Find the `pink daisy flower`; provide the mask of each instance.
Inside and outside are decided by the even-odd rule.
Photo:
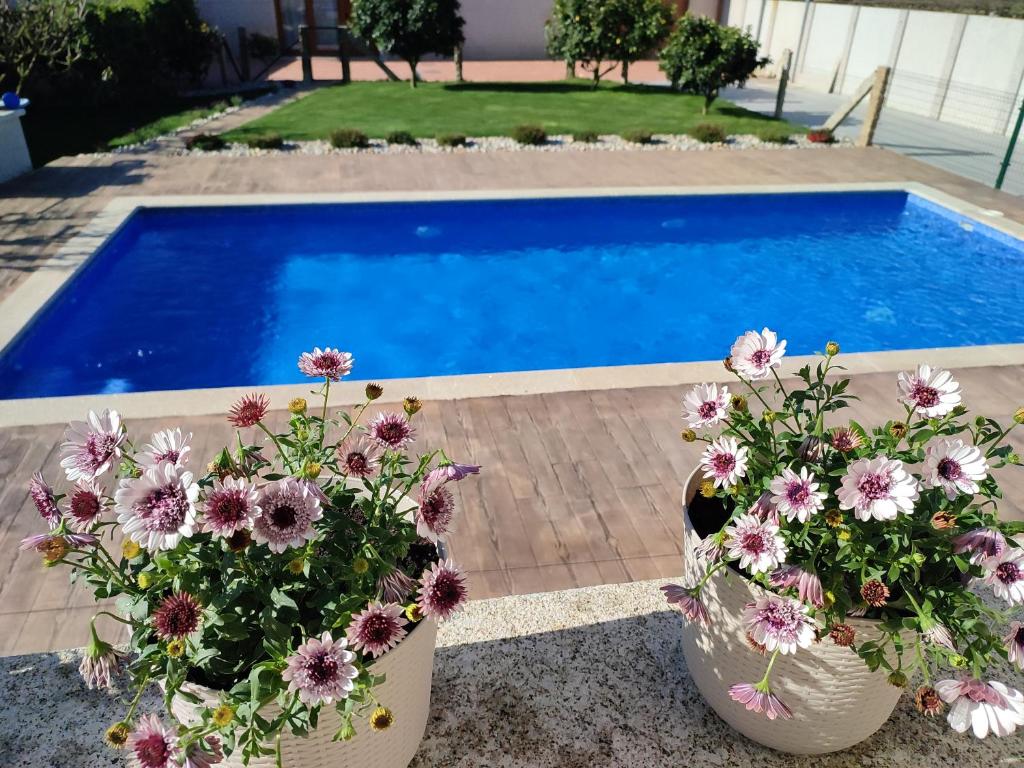
[[[441,465],[430,473],[432,475],[436,473],[441,476],[445,477],[448,481],[460,481],[471,475],[479,474],[481,467],[477,465],[449,462]]]
[[[110,501],[102,487],[94,481],[80,481],[69,495],[67,508],[71,525],[76,531],[83,532],[88,531],[100,518],[106,506]]]
[[[168,550],[176,547],[181,538],[191,537],[195,531],[196,517],[195,504],[199,494],[199,485],[195,483],[191,472],[185,471],[172,464],[166,463],[148,470],[138,478],[123,478],[115,495],[115,510],[126,535],[132,540],[151,550]]]
[[[713,479],[715,486],[722,487],[736,485],[741,478],[745,476],[745,472],[748,460],[748,450],[745,446],[741,447],[735,438],[723,436],[715,440],[707,447],[702,455],[701,466],[704,471],[704,478]]]
[[[339,461],[339,469],[341,473],[350,477],[363,478],[372,476],[379,468],[382,449],[376,442],[372,441],[362,434],[351,435],[336,448]]]
[[[191,449],[190,444],[192,433],[184,434],[180,428],[162,430],[153,434],[151,443],[145,445],[136,457],[137,463],[144,469],[158,466],[162,463],[167,462],[182,468],[188,462]]]
[[[926,484],[934,488],[941,488],[949,500],[955,499],[959,494],[974,495],[980,490],[978,483],[986,478],[989,468],[980,449],[972,445],[966,445],[962,440],[939,439],[927,447],[922,472]]]
[[[63,534],[48,533],[33,535],[22,539],[19,545],[19,549],[25,551],[32,549],[44,555],[55,551],[56,547],[76,549],[96,544],[99,540],[96,535],[85,533],[67,533]]]
[[[202,514],[201,526],[203,531],[211,533],[215,537],[227,538],[239,530],[252,530],[256,517],[260,514],[259,493],[255,486],[240,478],[228,477],[222,480],[217,479],[200,506]]]
[[[715,534],[706,537],[697,544],[694,551],[697,557],[704,559],[710,564],[714,564],[720,562],[725,553],[725,549],[722,539],[719,535]]]
[[[911,514],[918,497],[918,482],[905,470],[902,461],[882,456],[871,459],[860,459],[849,466],[847,473],[842,479],[841,488],[836,492],[840,509],[853,510],[856,518],[862,521],[877,520],[894,520],[899,513]]]
[[[303,352],[298,359],[299,370],[305,375],[316,378],[325,378],[334,382],[338,381],[350,372],[354,363],[353,356],[349,353],[328,347],[323,350],[317,347],[311,352]]]
[[[1024,670],[1024,624],[1018,621],[1013,621],[1010,625],[1008,633],[1003,639],[1006,647],[1008,660],[1020,669]]]
[[[816,635],[814,623],[807,606],[798,601],[770,593],[760,596],[756,601],[745,606],[743,616],[749,634],[769,652],[777,650],[783,655],[793,654],[800,648],[807,648],[815,641]]]
[[[207,735],[192,743],[186,748],[182,768],[209,768],[222,762],[224,758],[222,746],[219,738],[214,735]]]
[[[795,519],[802,523],[806,522],[815,514],[823,509],[827,493],[819,490],[820,485],[813,474],[809,472],[805,466],[801,468],[798,474],[788,467],[782,470],[782,474],[772,479],[771,484],[772,502],[780,513],[790,522]]]
[[[140,717],[129,738],[127,746],[135,761],[136,768],[170,768],[176,764],[181,751],[174,730],[164,726],[155,714],[148,714]]]
[[[1013,605],[1024,604],[1024,549],[1016,547],[1007,547],[999,555],[989,558],[983,562],[984,573],[983,582],[992,588],[995,595]]]
[[[768,491],[764,491],[758,498],[747,510],[747,513],[755,516],[762,520],[768,521],[775,525],[779,525],[780,516],[777,509],[772,500],[772,494]]]
[[[424,616],[442,621],[446,620],[459,610],[468,597],[468,592],[465,582],[465,575],[450,560],[435,562],[421,575],[418,604]]]
[[[385,602],[403,603],[415,589],[418,583],[397,567],[379,578],[377,586],[378,590]]]
[[[37,471],[32,477],[29,483],[29,493],[35,507],[42,518],[49,526],[51,530],[57,527],[61,519],[61,514],[56,502],[54,491],[45,481],[41,473]]]
[[[779,341],[776,334],[765,327],[761,333],[749,330],[735,340],[730,353],[732,365],[736,372],[750,380],[759,380],[769,376],[772,369],[780,367],[782,358],[785,354],[786,340]]]
[[[728,556],[732,559],[739,559],[740,567],[754,574],[773,570],[785,561],[787,550],[778,526],[767,520],[762,520],[752,514],[744,514],[734,519],[733,523],[724,529]]]
[[[121,446],[127,438],[117,411],[105,410],[100,414],[90,411],[86,421],[76,421],[69,424],[64,434],[64,442],[61,446],[61,464],[69,481],[92,480],[109,471],[122,455]]]
[[[253,537],[257,543],[266,543],[273,552],[280,553],[289,547],[302,547],[317,536],[312,524],[323,517],[320,499],[310,489],[310,485],[288,476],[271,484],[264,489],[259,499],[260,513],[254,520]]]
[[[195,598],[188,592],[181,592],[164,598],[152,617],[152,622],[157,635],[164,640],[184,638],[196,631],[200,626],[203,608]]]
[[[370,422],[368,426],[369,434],[381,447],[395,451],[400,451],[409,445],[415,438],[415,431],[410,422],[405,416],[393,413],[379,413],[377,417]]]
[[[901,401],[926,419],[945,416],[961,403],[960,385],[954,380],[949,372],[941,369],[933,369],[924,363],[917,368],[916,372],[901,372],[897,375]]]
[[[943,701],[950,705],[947,721],[956,733],[965,733],[970,727],[977,738],[984,738],[990,733],[1000,737],[1011,735],[1019,725],[1024,725],[1024,694],[997,681],[986,682],[977,679],[963,678],[958,680],[950,679],[937,682],[935,687]]]
[[[365,610],[353,615],[346,631],[347,640],[353,649],[376,658],[395,647],[408,633],[403,627],[408,623],[402,606],[395,603],[382,604],[378,602],[371,602]]]
[[[352,663],[356,654],[346,649],[348,644],[345,638],[333,639],[331,633],[325,631],[320,638],[309,638],[287,661],[287,667],[282,673],[282,678],[289,683],[288,692],[298,692],[300,701],[306,705],[331,704],[336,700],[345,699],[354,688],[354,679],[360,674]]]
[[[1006,546],[1006,539],[999,530],[992,528],[977,528],[955,537],[952,540],[954,554],[971,553],[971,562],[976,564],[988,558],[996,557],[1002,553]]]
[[[807,571],[796,565],[787,565],[773,571],[769,577],[769,584],[778,589],[796,588],[798,595],[798,599],[802,602],[811,604],[818,608],[824,607],[824,593],[820,578],[813,572]]]
[[[694,429],[714,426],[721,422],[726,416],[730,399],[728,387],[724,386],[719,390],[718,385],[713,384],[696,384],[684,398],[683,406],[684,410],[683,417],[689,427]]]
[[[926,625],[922,632],[923,636],[931,643],[945,648],[952,652],[956,652],[956,648],[951,634],[948,628],[944,625],[940,623],[932,621]]]
[[[766,715],[769,720],[780,719],[791,719],[793,715],[791,710],[784,702],[771,692],[767,684],[736,683],[729,688],[729,696],[735,701],[744,705],[747,710]]]
[[[670,605],[675,605],[685,617],[696,624],[703,625],[709,625],[711,621],[710,615],[705,606],[693,589],[686,588],[679,585],[670,584],[660,587]]]
[[[446,480],[428,476],[420,488],[418,506],[415,512],[415,520],[418,534],[423,538],[435,543],[450,532],[455,508],[454,496],[446,486]]]
[[[270,400],[265,394],[257,393],[252,393],[243,397],[232,406],[228,415],[228,421],[237,428],[247,428],[255,426],[263,420],[269,410]]]

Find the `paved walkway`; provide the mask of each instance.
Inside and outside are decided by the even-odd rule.
[[[482,462],[488,469],[478,482],[461,486],[463,517],[455,543],[455,554],[472,572],[473,594],[479,597],[675,575],[679,572],[678,527],[681,483],[695,463],[696,449],[678,442],[679,390],[649,387],[641,389],[475,399],[427,404],[423,417],[423,445],[443,445],[453,456]],[[913,180],[926,183],[1024,222],[1024,201],[882,149],[678,152],[541,153],[531,152],[387,156],[361,155],[245,157],[148,155],[66,158],[0,188],[0,298],[78,231],[114,196],[277,192],[721,185]],[[32,472],[43,466],[54,479],[59,426],[0,429],[0,654],[82,645],[91,608],[88,595],[68,585],[66,573],[41,569],[33,556],[16,552],[16,542],[39,527],[24,489]],[[1004,420],[1024,398],[1023,366],[971,370],[960,376],[975,408]],[[866,414],[890,413],[894,390],[891,375],[873,374],[857,382]],[[196,434],[196,455],[209,455],[229,437],[223,419],[202,417],[187,419],[183,426]],[[1009,496],[1020,500],[1024,491],[1019,475]],[[133,423],[139,434],[167,424]]]
[[[886,106],[882,111],[875,137],[876,145],[990,186],[994,184],[1009,138],[954,124],[930,119]],[[794,122],[811,126],[820,125],[846,100],[845,96],[820,92],[791,85],[787,90],[784,117]],[[773,113],[778,83],[773,80],[754,80],[742,89],[729,87],[722,96],[745,108],[765,113]],[[1024,194],[1024,148],[1018,147],[1017,164],[1011,166],[1004,185],[1006,191],[1019,195]],[[859,132],[867,108],[864,101],[837,131],[839,136],[855,138]]]

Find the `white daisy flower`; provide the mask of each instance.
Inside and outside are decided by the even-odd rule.
[[[195,505],[199,495],[199,486],[194,480],[192,473],[169,463],[147,469],[139,478],[122,479],[115,495],[115,510],[127,536],[149,550],[169,550],[176,546],[181,538],[191,537],[196,530],[196,510]]]
[[[894,520],[899,513],[910,514],[918,497],[918,482],[905,470],[902,462],[882,455],[871,459],[861,459],[850,465],[840,488],[836,493],[840,509],[853,510],[857,519],[867,521],[872,519],[883,520]]]
[[[960,494],[975,495],[979,490],[978,483],[986,478],[989,469],[981,450],[975,446],[966,444],[960,439],[939,439],[927,447],[922,472],[926,484],[934,488],[942,488],[949,500],[953,500]]]
[[[953,379],[950,372],[940,369],[934,369],[924,363],[914,372],[899,372],[898,377],[898,384],[901,395],[899,400],[911,407],[920,415],[926,418],[941,417],[951,412],[962,401],[959,383]]]
[[[807,467],[802,467],[799,474],[788,468],[783,469],[782,474],[772,479],[771,484],[772,501],[778,512],[791,521],[795,519],[802,523],[807,522],[812,516],[823,508],[827,492],[818,490],[820,486],[813,473],[808,472]]]
[[[744,476],[748,460],[748,448],[740,446],[735,438],[723,436],[715,440],[707,447],[702,455],[701,466],[704,470],[704,478],[713,479],[715,486],[725,487],[735,485]]]
[[[726,417],[729,403],[729,396],[728,387],[724,386],[719,390],[718,385],[713,384],[696,384],[684,398],[684,410],[683,417],[690,428],[702,428],[715,426]]]
[[[778,368],[785,353],[786,340],[778,341],[776,333],[765,327],[762,332],[748,331],[736,339],[731,349],[731,362],[734,369],[740,374],[751,380],[763,379],[770,375],[772,368]]]

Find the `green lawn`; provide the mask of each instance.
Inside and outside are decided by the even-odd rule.
[[[138,144],[175,131],[195,121],[223,111],[233,104],[242,103],[237,97],[233,102],[219,101],[207,106],[201,106],[168,115],[164,115],[129,132],[111,139],[107,143],[108,147],[113,148]]]
[[[227,140],[236,141],[268,133],[278,133],[286,140],[326,139],[332,131],[341,128],[356,128],[371,137],[382,137],[392,131],[403,130],[425,138],[447,133],[460,133],[472,136],[508,135],[517,124],[538,124],[551,135],[588,131],[604,134],[619,134],[630,129],[642,129],[656,133],[683,133],[699,123],[719,123],[729,134],[775,133],[788,125],[718,99],[707,116],[701,114],[702,98],[674,93],[665,88],[608,84],[595,91],[585,82],[522,83],[426,83],[412,90],[407,83],[360,82],[326,87],[224,135]],[[807,129],[789,125],[795,134]]]

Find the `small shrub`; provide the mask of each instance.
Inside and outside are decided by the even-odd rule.
[[[230,106],[235,107],[240,107],[244,102],[244,98],[238,94],[234,94],[229,100]]]
[[[226,146],[226,142],[220,135],[214,134],[199,133],[187,138],[186,141],[186,148],[190,150],[213,151],[222,149]]]
[[[720,125],[704,123],[696,125],[687,133],[693,138],[703,143],[724,143],[727,137],[724,129]]]
[[[392,131],[385,137],[388,144],[411,146],[418,146],[419,142],[412,134],[407,131],[398,130],[400,131]]]
[[[582,131],[573,133],[572,137],[574,142],[585,143],[595,143],[599,141],[599,134],[595,131]]]
[[[283,148],[284,142],[280,134],[273,133],[254,136],[248,138],[244,141],[250,148],[257,149],[277,150]]]
[[[461,134],[443,134],[436,137],[437,143],[442,147],[462,147],[466,145],[467,139],[465,135]]]
[[[359,130],[348,128],[334,130],[330,135],[329,140],[331,145],[335,148],[343,148],[364,149],[369,147],[369,140],[366,134]]]
[[[758,137],[762,142],[785,145],[791,143],[791,135],[789,129],[776,127],[762,130],[758,133]]]
[[[547,141],[547,133],[541,126],[525,124],[514,127],[511,133],[511,137],[518,143],[522,145],[544,145]]]
[[[212,110],[215,112],[222,112],[227,110],[231,105],[228,101],[224,100],[220,100],[212,104],[210,108]]]
[[[832,144],[835,140],[833,132],[826,129],[816,129],[808,132],[807,135],[808,140],[814,143]]]
[[[653,134],[649,131],[641,129],[633,129],[625,132],[621,134],[621,137],[628,142],[638,144],[645,145],[653,143],[654,139]]]
[[[280,53],[280,44],[276,38],[252,31],[248,36],[248,50],[251,57],[263,62],[268,62],[276,58]]]

